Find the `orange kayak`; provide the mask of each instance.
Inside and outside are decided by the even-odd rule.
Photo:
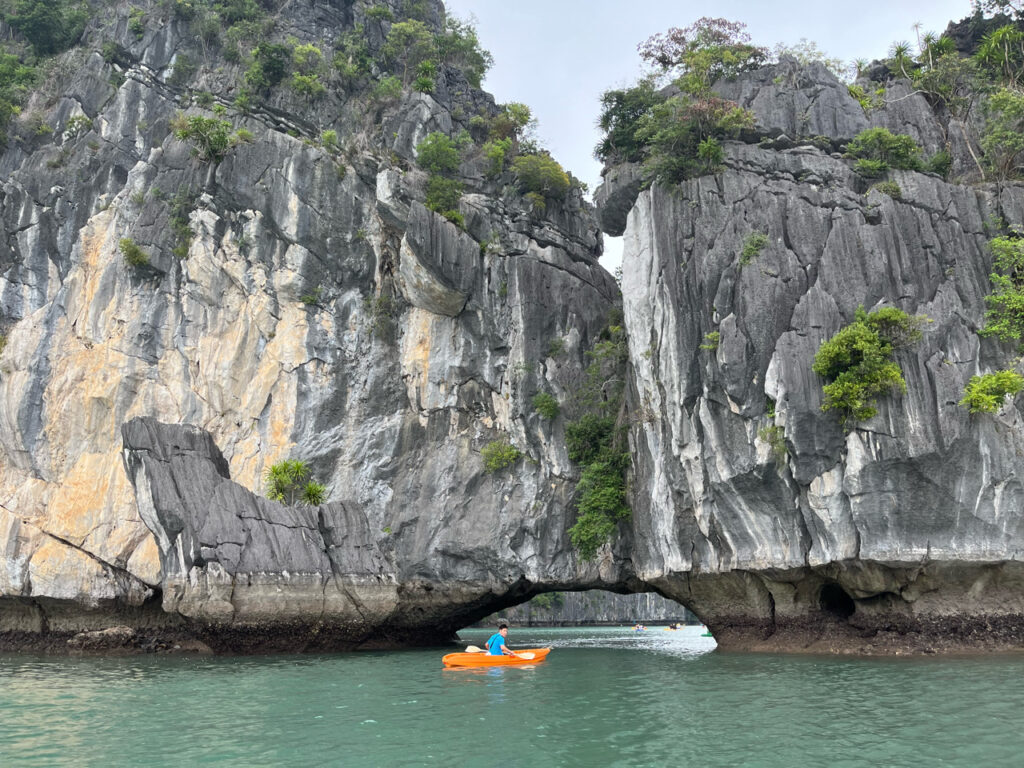
[[[485,653],[476,653],[458,652],[445,655],[442,660],[444,665],[448,667],[469,667],[492,666],[521,665],[542,662],[551,650],[550,648],[541,648],[539,649],[527,649],[514,651],[521,656],[498,656]]]

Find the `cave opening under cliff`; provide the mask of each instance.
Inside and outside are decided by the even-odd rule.
[[[471,626],[490,626],[502,620],[521,626],[552,626],[629,625],[637,623],[701,623],[696,615],[682,604],[654,592],[622,593],[599,589],[571,591],[549,591],[525,596],[514,602],[501,606],[480,620],[472,622]]]
[[[853,615],[856,609],[855,600],[837,583],[827,583],[822,588],[819,594],[819,608],[823,612],[845,621]]]

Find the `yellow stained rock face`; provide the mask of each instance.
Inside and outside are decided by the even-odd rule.
[[[428,397],[432,339],[432,322],[437,316],[425,310],[415,307],[410,310],[404,334],[401,363],[407,381],[408,395],[411,403],[418,408],[424,408]]]
[[[293,444],[292,438],[297,400],[297,376],[294,370],[307,359],[305,341],[308,329],[305,313],[297,307],[284,309],[274,337],[269,341],[257,366],[253,370],[251,359],[246,369],[243,361],[238,361],[249,377],[239,386],[239,410],[246,432],[240,435],[237,430],[232,439],[233,448],[229,461],[232,479],[256,492],[260,492],[263,469],[288,456]],[[267,434],[262,435],[252,429],[270,400]],[[214,430],[215,440],[220,437]]]
[[[43,596],[58,599],[78,600],[87,603],[102,599],[111,599],[117,597],[116,588],[97,561],[88,555],[48,537],[34,553],[29,564],[29,573],[33,596]]]
[[[45,530],[86,549],[105,561],[117,564],[126,563],[144,539],[151,538],[151,534],[137,514],[132,487],[124,471],[119,451],[106,454],[82,454],[61,484],[57,486],[50,502]]]
[[[150,535],[142,540],[128,561],[127,570],[142,581],[150,585],[156,585],[160,584],[161,569],[158,546],[154,537]]]
[[[298,368],[305,366],[329,388],[330,376],[309,366],[307,309],[299,303],[281,305],[258,287],[252,294],[243,290],[245,264],[233,249],[202,241],[186,271],[189,288],[179,303],[171,301],[156,332],[161,356],[154,363],[138,357],[139,322],[154,297],[130,281],[117,248],[123,228],[113,208],[95,215],[82,231],[75,265],[64,281],[66,313],[53,330],[48,357],[50,373],[44,394],[45,479],[39,479],[26,467],[0,466],[0,503],[14,516],[154,585],[160,582],[158,545],[138,515],[133,490],[122,465],[120,425],[134,416],[147,415],[169,422],[188,421],[209,430],[229,461],[233,479],[260,493],[264,467],[291,455],[298,391]],[[116,587],[91,557],[46,536],[31,556],[32,592],[88,602],[112,596]],[[27,387],[26,371],[4,376],[4,386],[25,379],[15,396]],[[202,296],[218,296],[220,302],[203,303]],[[12,436],[18,425],[5,413]],[[28,317],[22,323],[41,327],[41,322]],[[13,541],[0,540],[0,546],[13,547]]]

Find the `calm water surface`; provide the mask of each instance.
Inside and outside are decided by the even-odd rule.
[[[534,666],[475,670],[443,670],[439,658],[450,649],[300,657],[69,659],[0,656],[0,766],[503,766],[787,766],[1024,766],[1024,657],[895,659],[872,660],[722,654],[697,626],[673,633],[654,627],[639,635],[628,629],[512,629],[511,647],[554,646],[546,662]],[[489,632],[462,631],[464,642],[482,645]]]

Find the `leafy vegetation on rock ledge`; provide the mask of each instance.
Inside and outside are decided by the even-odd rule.
[[[959,404],[969,409],[970,413],[993,413],[998,410],[1007,395],[1015,395],[1024,388],[1024,377],[1011,370],[1003,370],[995,372],[972,377],[965,389],[964,396]]]
[[[918,170],[922,169],[921,150],[911,137],[901,134],[894,134],[886,128],[876,127],[861,132],[847,145],[846,156],[856,159],[855,170],[862,175],[869,178],[881,176],[890,168],[909,170]]]
[[[983,336],[994,336],[1003,341],[1019,341],[1024,339],[1024,238],[1017,236],[1002,236],[991,239],[990,244],[994,258],[994,266],[997,271],[989,275],[995,291],[985,299],[989,306],[986,314],[986,325],[979,333]]]
[[[513,465],[523,454],[506,440],[496,440],[485,445],[481,451],[484,468],[487,473],[492,474]]]
[[[560,406],[557,399],[549,393],[545,392],[540,392],[533,397],[532,402],[535,411],[545,418],[551,420],[555,419],[558,415],[560,411]]]
[[[719,78],[729,78],[763,63],[767,54],[765,50],[751,45],[744,25],[721,19],[702,18],[686,29],[674,28],[651,37],[639,47],[641,57],[659,70],[657,75],[642,80],[632,88],[607,91],[602,97],[602,111],[598,124],[606,134],[594,151],[598,159],[607,162],[643,162],[646,176],[670,183],[717,170],[723,158],[719,140],[735,136],[743,128],[753,125],[753,114],[732,102],[713,96],[711,87]],[[669,79],[679,92],[671,97],[657,88],[658,80]]]
[[[594,559],[599,548],[612,538],[619,523],[630,517],[631,511],[626,500],[626,475],[631,461],[622,430],[617,427],[623,396],[627,354],[625,333],[617,318],[613,318],[598,340],[587,353],[590,363],[575,403],[580,415],[566,426],[566,439],[569,458],[583,467],[577,489],[578,518],[569,531],[571,542],[585,562]]]
[[[842,329],[820,347],[813,362],[813,370],[831,382],[823,387],[825,398],[822,411],[837,410],[845,423],[852,419],[858,421],[873,417],[877,412],[875,404],[878,397],[894,391],[906,392],[906,385],[900,368],[893,358],[895,350],[907,346],[920,338],[922,325],[927,318],[908,315],[898,308],[886,307],[868,313],[861,307],[857,309],[855,321]]]
[[[125,261],[130,267],[138,269],[149,266],[150,262],[149,258],[145,251],[130,238],[122,238],[119,242],[119,249]]]
[[[745,238],[740,255],[739,262],[740,267],[747,266],[753,262],[753,261],[770,242],[768,236],[762,232],[753,232]]]

